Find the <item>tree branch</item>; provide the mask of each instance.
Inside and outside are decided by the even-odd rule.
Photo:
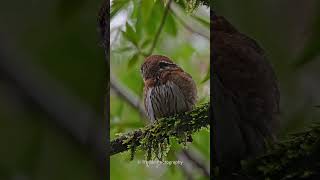
[[[320,124],[318,123],[303,132],[293,134],[284,140],[279,142],[272,145],[265,154],[258,157],[254,159],[245,161],[242,168],[241,174],[249,178],[254,179],[286,179],[290,180],[299,179],[319,179],[320,177],[319,168],[320,170],[320,154],[319,156],[320,148]]]
[[[185,149],[182,150],[183,155],[184,155],[191,161],[192,161],[195,166],[199,169],[200,169],[204,176],[209,177],[210,177],[210,174],[207,168],[205,168],[207,167],[203,165],[202,162],[201,162],[196,158],[190,154],[190,152]]]
[[[119,82],[114,76],[111,76],[110,81],[110,85],[113,91],[121,98],[125,101],[131,106],[139,111],[140,115],[141,115],[146,118],[146,113],[143,106],[142,107],[141,102],[139,98],[137,97],[129,90],[121,84]]]
[[[192,173],[187,170],[185,166],[181,166],[181,169],[182,171],[185,175],[186,180],[194,180]]]
[[[197,31],[192,27],[182,20],[182,18],[178,16],[176,12],[175,13],[174,9],[170,8],[170,9],[172,13],[185,28],[189,31],[195,34],[197,34],[202,37],[208,40],[210,40],[210,37],[208,35],[204,34],[201,32]]]
[[[169,11],[171,2],[172,2],[172,0],[168,0],[170,1],[168,2],[166,7],[162,18],[161,23],[157,31],[151,47],[149,51],[148,56],[151,55],[155,47],[161,32],[165,23],[165,21]]]
[[[195,132],[209,125],[209,120],[208,116],[209,110],[209,103],[206,103],[195,108],[194,110],[174,116],[160,119],[155,123],[138,130],[133,131],[123,135],[111,141],[111,148],[110,155],[112,155],[128,150],[130,145],[135,144],[133,145],[138,146],[142,143],[139,141],[148,134],[154,136],[151,138],[158,138],[163,139],[168,137],[178,137],[184,133],[190,133]]]

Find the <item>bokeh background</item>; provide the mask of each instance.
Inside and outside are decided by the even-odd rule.
[[[103,118],[104,96],[106,89],[106,72],[103,53],[97,29],[97,17],[101,0],[38,0],[20,1],[2,1],[0,8],[0,157],[0,179],[50,179],[106,179],[103,145],[105,141],[106,123]],[[281,111],[282,135],[303,129],[315,121],[319,121],[319,108],[313,107],[320,104],[319,90],[320,70],[319,52],[320,46],[320,5],[318,0],[303,1],[299,0],[263,0],[259,1],[247,0],[222,0],[214,2],[214,10],[229,19],[239,30],[253,38],[264,48],[276,71],[281,89]],[[167,25],[160,37],[154,52],[164,54],[174,59],[196,79],[203,97],[208,90],[200,83],[205,76],[206,70],[197,71],[199,60],[206,66],[209,53],[204,46],[195,43],[201,40],[203,45],[208,43],[205,39],[187,29],[173,16],[174,26]],[[112,66],[117,67],[112,71],[116,77],[141,99],[142,82],[136,69],[142,61],[141,57],[133,61],[131,68],[127,68],[134,51],[121,54],[112,52]],[[113,178],[137,175],[148,178],[153,175],[168,178],[185,179],[185,172],[181,169],[164,169],[153,172],[141,166],[130,169],[134,164],[129,162],[126,154],[111,157]],[[112,123],[123,123],[128,125],[114,126],[110,134],[113,138],[116,132],[123,132],[143,126],[140,115],[113,93],[114,105]],[[200,159],[206,157],[209,147],[204,145],[209,139],[207,132],[201,132],[193,138],[204,148],[194,147],[193,155]],[[180,10],[183,22],[199,24],[195,28],[203,27],[202,33],[208,31],[205,24],[187,15],[183,16],[186,11]],[[208,11],[201,7],[193,12],[199,17],[207,18]],[[157,26],[160,20],[156,19],[141,27],[145,30]],[[203,178],[201,172],[194,167],[195,178]],[[163,13],[163,5],[153,10],[151,12]],[[133,17],[128,21],[135,31],[135,22]],[[119,39],[123,45],[129,45],[126,39]],[[142,41],[148,36],[143,32],[140,37]],[[130,6],[125,11],[131,17]],[[120,23],[126,32],[125,23]],[[115,43],[114,51],[119,47]],[[127,77],[132,74],[132,81]],[[116,109],[123,112],[117,114]],[[208,163],[208,159],[201,160]],[[179,151],[179,145],[175,149]],[[197,140],[198,135],[201,139]]]
[[[60,0],[38,0],[24,1],[2,1],[0,8],[0,137],[1,144],[0,153],[0,179],[30,180],[35,179],[43,180],[72,179],[87,180],[98,179],[106,179],[105,148],[104,150],[106,128],[103,116],[104,98],[106,91],[106,71],[103,50],[100,46],[99,34],[97,30],[97,17],[101,3],[100,0],[89,1],[85,0],[72,1]]]
[[[199,5],[190,6],[182,1],[178,3],[174,1],[170,2],[170,7],[164,21],[163,18],[165,14],[167,1],[134,0],[130,1],[119,1],[113,0],[111,8],[110,41],[111,53],[110,70],[111,68],[110,116],[110,135],[111,139],[116,138],[118,133],[125,133],[144,126],[149,123],[143,112],[143,81],[140,73],[140,69],[145,57],[151,54],[157,54],[164,55],[170,58],[192,76],[197,85],[198,95],[198,104],[204,103],[209,101],[210,89],[209,81],[210,63],[210,10],[207,6]],[[187,145],[187,150],[182,149],[183,145],[178,144],[175,139],[171,139],[171,148],[165,160],[170,161],[182,161],[184,165],[162,165],[149,167],[144,164],[139,164],[138,161],[145,159],[144,152],[137,150],[134,161],[130,161],[130,151],[111,156],[110,161],[111,179],[190,179],[210,179],[205,174],[209,173],[210,151],[210,134],[209,130],[205,129],[194,134],[192,143]],[[161,31],[157,39],[156,37],[159,31]],[[200,162],[200,166],[195,164]]]
[[[265,0],[259,1],[247,0],[241,1],[233,0],[215,1],[214,10],[219,14],[225,16],[240,31],[257,41],[265,50],[269,60],[273,65],[279,82],[281,97],[281,115],[280,119],[281,123],[281,128],[279,132],[279,137],[286,137],[287,134],[303,130],[314,122],[320,122],[320,109],[315,106],[320,104],[320,44],[320,2],[316,0],[305,1],[297,0]]]

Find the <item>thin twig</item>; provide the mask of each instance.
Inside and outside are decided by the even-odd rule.
[[[183,155],[187,157],[197,168],[201,170],[204,176],[209,177],[210,177],[210,174],[208,170],[204,164],[197,159],[191,154],[190,153],[190,152],[184,149],[182,151]]]
[[[181,24],[188,30],[193,33],[197,34],[203,37],[208,40],[210,40],[210,37],[198,31],[194,30],[194,28],[193,28],[182,20],[182,18],[180,18],[172,8],[170,8],[171,12],[176,18],[177,19],[178,19]]]
[[[121,98],[129,104],[129,105],[138,110],[138,111],[142,116],[146,118],[147,117],[144,108],[141,103],[141,100],[135,95],[127,88],[123,85],[113,76],[111,76],[110,81],[110,86],[115,93]]]
[[[185,179],[188,180],[194,180],[192,173],[191,174],[185,166],[181,166],[181,169],[185,176]]]
[[[165,23],[165,21],[169,11],[171,2],[172,2],[172,0],[168,0],[170,1],[168,2],[166,7],[162,18],[161,23],[157,31],[151,47],[149,51],[148,55],[151,55],[156,45],[161,32]]]

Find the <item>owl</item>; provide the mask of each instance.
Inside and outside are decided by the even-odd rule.
[[[252,39],[241,33],[228,22],[224,17],[213,15],[212,24],[212,29],[213,39],[212,37],[213,61],[212,66],[215,80],[216,98],[218,102],[220,116],[215,119],[215,150],[218,163],[227,164],[263,153],[266,149],[266,142],[275,140],[275,133],[278,125],[279,105],[279,90],[275,74],[271,65],[268,61],[262,48]],[[217,108],[214,101],[213,99],[213,108]]]
[[[197,98],[197,90],[196,85],[194,81],[191,76],[187,73],[180,67],[167,57],[160,55],[152,55],[147,57],[141,67],[141,73],[143,78],[144,84],[144,102],[145,108],[147,115],[152,122],[160,118],[170,116],[179,113],[188,111],[192,109],[196,102]]]

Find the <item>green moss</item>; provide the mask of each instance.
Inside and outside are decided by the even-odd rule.
[[[176,115],[171,117],[165,118],[159,120],[154,124],[148,126],[142,131],[142,135],[139,138],[140,147],[138,149],[145,151],[145,160],[152,160],[157,159],[163,161],[166,156],[170,150],[170,138],[175,138],[178,142],[186,147],[188,138],[193,133],[199,131],[203,125],[198,125],[194,128],[195,124],[200,123],[206,122],[208,125],[208,114],[207,116],[208,111],[209,103],[205,103],[195,107],[193,111]],[[137,139],[134,138],[131,133],[123,143],[129,143],[128,147],[131,151],[131,156],[130,160],[134,158],[134,154],[137,149],[135,143]]]

